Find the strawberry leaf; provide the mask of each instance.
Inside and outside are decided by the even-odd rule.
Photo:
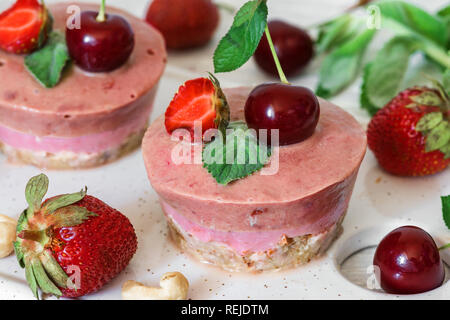
[[[46,88],[51,88],[57,85],[60,81],[63,70],[70,59],[65,39],[63,35],[57,32],[52,32],[44,47],[37,51],[29,55],[25,59],[25,65],[28,71]]]
[[[440,124],[443,120],[443,114],[440,112],[432,112],[425,115],[417,122],[416,127],[416,131],[422,132],[426,132],[434,128]]]
[[[410,56],[417,48],[415,40],[407,37],[398,36],[391,39],[378,53],[375,59],[365,67],[360,100],[362,108],[366,109],[371,114],[373,114],[385,105],[400,91],[402,82],[407,70]]]
[[[38,211],[41,207],[42,200],[46,193],[47,193],[49,181],[47,176],[43,174],[39,175],[31,178],[27,184],[25,191],[25,197],[27,202],[29,206],[27,210],[27,214],[32,214],[36,211]]]
[[[85,197],[87,191],[87,187],[83,189],[79,192],[71,194],[62,195],[55,198],[51,200],[46,203],[43,209],[44,210],[49,214],[50,214],[57,210],[58,209],[68,206],[77,202],[81,200]]]
[[[426,146],[426,152],[430,152],[433,151],[438,150],[446,145],[450,140],[450,127],[447,121],[442,121],[441,123],[431,130],[431,132],[427,135]]]
[[[248,128],[246,124],[241,122],[234,122],[230,124],[225,141],[217,136],[214,140],[206,145],[203,150],[203,165],[219,184],[225,185],[235,180],[246,177],[263,168],[268,161],[271,154],[270,148],[259,144],[257,139]]]
[[[33,272],[32,264],[30,263],[25,266],[25,274],[27,282],[33,294],[36,298],[37,299],[39,299],[38,288],[37,282]]]
[[[449,230],[450,228],[450,195],[446,196],[441,197],[442,205],[443,218],[446,225]]]
[[[355,19],[349,14],[345,14],[339,17],[324,24],[319,27],[319,34],[316,41],[316,53],[320,54],[331,50],[346,42],[356,35],[360,26],[359,24],[354,22]]]
[[[35,257],[31,259],[31,265],[34,277],[38,287],[45,293],[50,294],[52,294],[58,297],[62,296],[62,294],[60,290],[49,278],[42,264],[42,263],[38,257]]]
[[[247,62],[254,53],[260,41],[267,23],[267,18],[268,12],[267,5],[265,0],[253,0],[244,4],[235,16],[233,24],[227,34],[223,37],[214,53],[214,67],[216,73],[223,72],[229,72],[237,69]]]
[[[53,256],[49,250],[45,250],[38,256],[47,274],[56,285],[61,288],[67,288],[67,281],[69,278],[62,268]]]
[[[56,210],[49,218],[51,222],[50,223],[54,228],[71,227],[79,225],[91,217],[98,215],[85,209],[87,208],[76,206],[66,206]]]

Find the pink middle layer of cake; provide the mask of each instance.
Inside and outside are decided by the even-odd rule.
[[[321,100],[321,117],[315,134],[304,142],[279,148],[279,171],[273,175],[263,175],[257,173],[224,186],[218,184],[201,164],[175,164],[171,154],[179,142],[166,132],[164,125],[164,116],[157,119],[147,131],[143,144],[143,154],[150,182],[159,196],[164,210],[171,217],[184,229],[200,239],[223,242],[239,251],[266,249],[279,241],[283,235],[290,237],[321,234],[336,224],[346,212],[360,165],[366,150],[366,136],[364,130],[350,114],[327,101]],[[232,120],[243,120],[243,109],[250,87],[225,90],[231,110]]]

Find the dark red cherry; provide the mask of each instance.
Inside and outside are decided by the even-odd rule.
[[[379,267],[381,287],[388,293],[399,294],[412,294],[425,292],[437,288],[443,283],[445,275],[445,270],[436,245],[432,237],[426,231],[414,226],[404,226],[394,230],[384,237],[378,246],[374,257],[373,264]]]
[[[250,94],[246,102],[245,109],[245,117],[248,127],[257,130],[264,129],[268,129],[268,143],[271,142],[271,133],[270,129],[279,129],[279,145],[287,145],[297,143],[309,138],[314,132],[319,120],[320,112],[319,101],[312,91],[304,87],[290,85],[279,83],[267,83],[255,87]]]
[[[66,29],[66,37],[68,49],[71,57],[80,68],[90,72],[106,72],[111,71],[123,65],[129,59],[134,47],[134,33],[128,21],[119,15],[111,14],[107,14],[104,21],[101,22],[97,21],[98,12],[90,11],[85,11],[81,13],[80,22],[81,29]]]
[[[299,28],[279,20],[273,20],[268,23],[268,26],[273,43],[281,65],[284,72],[287,76],[294,75],[307,65],[312,58],[314,54],[313,42],[307,32]],[[263,70],[272,75],[278,76],[278,73],[265,33],[254,55],[255,61]]]

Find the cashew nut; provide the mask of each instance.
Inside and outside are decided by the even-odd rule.
[[[122,292],[122,296],[124,300],[186,300],[189,286],[189,282],[184,276],[184,275],[178,272],[170,272],[164,274],[160,281],[160,288],[148,287],[136,281],[128,281],[123,285]]]
[[[13,219],[7,216],[0,214],[0,259],[8,256],[14,251],[13,243],[16,237],[16,228],[17,222]]]

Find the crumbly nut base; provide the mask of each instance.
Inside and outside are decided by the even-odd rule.
[[[203,242],[199,240],[192,235],[181,229],[179,225],[172,219],[168,217],[169,234],[174,241],[181,249],[201,262],[217,266],[227,271],[236,272],[251,272],[274,271],[293,268],[307,263],[324,253],[334,241],[342,232],[342,226],[341,226],[344,215],[339,221],[327,231],[318,235],[305,235],[292,238],[283,237],[276,247],[267,251],[261,252],[251,252],[244,255],[241,255],[225,244],[216,242]]]
[[[131,135],[121,144],[118,147],[110,149],[97,153],[81,153],[67,152],[51,153],[43,151],[37,151],[18,149],[5,144],[0,141],[0,151],[4,153],[10,162],[21,164],[30,164],[40,168],[51,169],[81,169],[99,166],[113,161],[129,153],[140,146],[141,142],[146,130],[146,126],[145,128]]]

